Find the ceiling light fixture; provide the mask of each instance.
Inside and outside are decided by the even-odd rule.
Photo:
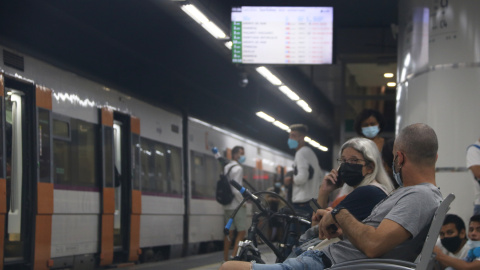
[[[281,129],[287,132],[291,132],[289,126],[277,120],[273,117],[267,114],[262,111],[260,111],[256,113],[257,116],[271,123]],[[309,137],[305,137],[304,140],[312,146],[320,150],[325,152],[328,151],[328,148],[313,140]]]
[[[384,77],[387,78],[393,78],[394,76],[394,74],[392,73],[384,73]]]
[[[257,68],[256,67],[256,71],[262,75],[264,77],[271,83],[276,86],[278,86],[282,85],[282,83],[280,79],[279,79],[269,71],[266,67],[262,66]]]
[[[210,21],[202,25],[202,27],[208,31],[211,35],[218,39],[222,39],[226,38],[226,34],[216,25],[212,22]]]
[[[257,116],[263,119],[268,122],[274,122],[275,120],[275,119],[262,111],[260,111],[256,113]]]
[[[388,82],[387,85],[389,87],[395,87],[396,85],[396,83],[394,82]]]
[[[228,41],[223,44],[230,50],[232,49],[233,43],[232,41]]]
[[[182,5],[181,8],[182,10],[199,24],[213,36],[218,39],[221,39],[226,38],[226,34],[216,25],[211,21],[199,10],[193,5],[192,4],[188,4],[186,5]]]
[[[302,100],[298,100],[300,101],[297,101],[297,105],[299,106],[307,112],[310,113],[312,112],[312,110],[306,102],[307,101]]]
[[[279,87],[279,90],[289,98],[294,101],[298,101],[300,98],[297,94],[288,87],[284,85],[283,85]]]
[[[288,86],[284,85],[283,84],[281,80],[277,77],[269,70],[265,67],[263,66],[259,66],[261,67],[256,68],[257,72],[259,73],[271,83],[276,86],[279,86],[279,90],[284,94],[290,99],[293,101],[296,101],[297,105],[298,105],[307,112],[311,114],[312,110],[308,104],[303,100],[301,100],[298,94],[291,90]]]
[[[278,121],[273,122],[273,124],[281,129],[286,131],[289,132],[290,132],[290,130],[289,126],[277,120]]]

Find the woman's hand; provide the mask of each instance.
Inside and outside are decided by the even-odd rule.
[[[338,177],[338,172],[336,169],[332,169],[330,173],[329,173],[323,178],[321,188],[328,192],[328,194],[330,193],[337,188],[336,183],[337,185]]]
[[[321,186],[319,190],[317,201],[319,205],[323,208],[326,208],[327,206],[328,201],[328,197],[331,192],[337,188],[336,184],[338,180],[338,172],[336,169],[332,169],[330,173],[329,173],[323,178]]]

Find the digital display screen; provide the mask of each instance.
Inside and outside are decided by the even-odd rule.
[[[243,6],[241,7],[233,7],[231,17],[232,59],[232,63],[255,64],[332,64],[333,30],[333,7],[267,7]]]

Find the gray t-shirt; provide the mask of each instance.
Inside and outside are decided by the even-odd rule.
[[[418,185],[399,188],[378,204],[375,207],[369,217],[363,220],[363,223],[377,228],[383,219],[389,219],[399,224],[411,233],[412,237],[382,256],[382,258],[386,258],[404,260],[413,262],[421,251],[434,214],[439,205],[442,200],[442,195],[437,187],[428,183],[424,183]],[[365,254],[359,250],[347,239],[327,246],[323,251],[331,260],[333,264],[347,261],[368,258]]]

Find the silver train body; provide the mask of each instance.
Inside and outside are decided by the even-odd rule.
[[[245,165],[245,177],[257,190],[264,190],[273,185],[273,180],[294,163],[292,156],[178,112],[168,110],[140,101],[100,84],[8,48],[1,47],[0,59],[6,51],[24,60],[24,71],[5,65],[1,66],[1,143],[0,204],[0,215],[5,241],[0,244],[3,267],[7,268],[22,265],[32,269],[52,269],[59,268],[90,269],[95,266],[181,256],[214,249],[223,239],[223,207],[214,200],[216,182],[221,166],[210,151],[215,146],[223,152],[237,145],[244,145],[247,158]]]

